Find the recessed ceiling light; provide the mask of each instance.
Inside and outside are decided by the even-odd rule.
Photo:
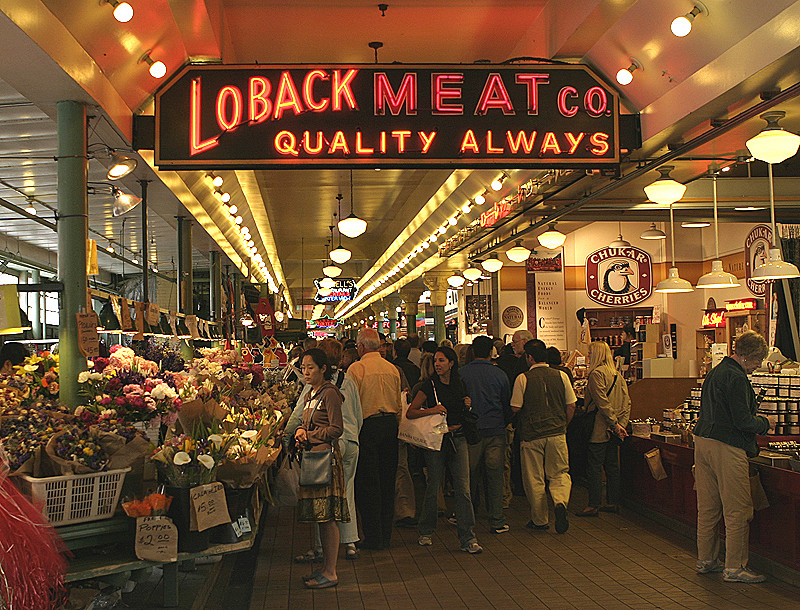
[[[735,212],[736,211],[758,211],[766,209],[765,207],[753,206],[742,206],[740,207],[734,207]]]
[[[691,221],[689,222],[682,222],[681,225],[682,228],[704,228],[710,226],[711,223],[707,222],[697,221]]]

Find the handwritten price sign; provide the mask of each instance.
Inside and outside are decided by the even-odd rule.
[[[163,516],[137,517],[135,544],[135,554],[139,559],[157,562],[173,562],[177,561],[178,534],[177,529],[170,518]]]
[[[222,483],[217,482],[196,487],[190,490],[191,507],[190,520],[190,531],[203,531],[212,527],[230,522],[224,490]]]

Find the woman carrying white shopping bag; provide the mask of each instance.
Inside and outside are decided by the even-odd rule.
[[[437,500],[438,491],[442,481],[445,465],[451,471],[455,492],[457,528],[462,551],[474,554],[483,552],[474,534],[475,519],[470,492],[468,447],[462,429],[465,415],[471,403],[458,373],[457,356],[452,348],[440,347],[434,355],[435,375],[424,383],[413,399],[406,413],[408,420],[445,414],[448,428],[444,435],[440,451],[422,449],[428,470],[428,478],[422,512],[419,522],[419,545],[432,546],[432,535],[436,528],[438,515]]]

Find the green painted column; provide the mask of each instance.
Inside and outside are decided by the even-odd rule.
[[[88,282],[86,266],[86,247],[88,236],[88,205],[87,190],[88,170],[87,147],[87,121],[85,104],[74,101],[60,101],[57,105],[58,158],[57,163],[58,241],[58,276],[64,287],[60,297],[59,334],[59,371],[60,401],[70,407],[78,406],[78,374],[86,369],[87,363],[78,346],[76,314],[87,308],[88,294]]]
[[[210,251],[210,271],[209,275],[210,287],[210,305],[211,317],[213,321],[219,321],[221,318],[221,306],[222,300],[221,296],[222,274],[222,269],[220,252],[216,251]]]
[[[445,310],[448,284],[446,278],[447,272],[430,272],[424,275],[423,282],[430,291],[430,303],[433,309],[434,327],[434,337],[437,344],[446,338],[445,325]]]
[[[401,292],[401,294],[404,304],[404,313],[406,317],[406,335],[417,334],[416,319],[419,309],[418,304],[422,291],[417,289],[408,289]]]
[[[34,292],[36,293],[31,293],[33,302],[32,307],[32,314],[31,318],[33,337],[36,339],[44,339],[42,311],[42,301],[40,292]],[[31,273],[31,282],[37,284],[41,282],[41,274],[39,269],[33,269]]]
[[[191,224],[190,220],[183,216],[177,216],[178,226],[177,225],[178,248],[178,277],[179,311],[188,315],[194,314],[193,295],[192,241]]]

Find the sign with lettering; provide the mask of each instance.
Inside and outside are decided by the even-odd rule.
[[[341,278],[334,280],[335,284],[330,293],[324,296],[320,295],[320,287],[319,283],[322,279],[315,279],[314,284],[317,290],[315,297],[315,302],[336,302],[352,300],[355,296],[357,291],[356,283],[354,279],[346,278]]]
[[[76,318],[78,337],[78,346],[81,353],[88,358],[95,358],[100,355],[99,344],[99,337],[97,329],[98,323],[98,318],[96,312],[92,311],[87,313],[77,313]]]
[[[746,299],[741,299],[726,301],[725,306],[726,311],[734,311],[753,310],[758,309],[758,300],[754,298],[748,298]]]
[[[533,333],[535,338],[542,340],[549,346],[554,346],[560,349],[567,349],[566,333],[565,286],[563,263],[563,253],[559,251],[556,255],[549,257],[535,257],[529,258],[526,264],[529,297],[528,310],[528,328]],[[531,308],[530,297],[531,288],[533,289],[534,303]]]
[[[138,559],[163,563],[177,561],[178,549],[178,531],[170,518],[165,516],[151,516],[147,517],[137,517],[136,523],[135,546],[135,554]]]
[[[713,310],[704,312],[702,319],[702,324],[703,328],[710,328],[725,327],[726,325],[725,310]]]
[[[752,279],[752,274],[755,269],[768,261],[769,252],[772,242],[772,231],[770,227],[762,224],[753,228],[746,238],[744,252],[745,262],[746,284],[751,293],[758,297],[765,297],[769,286],[770,280],[756,280]]]
[[[502,321],[508,328],[515,329],[522,325],[524,318],[524,313],[521,308],[514,306],[509,306],[504,309],[502,313]]]
[[[483,212],[480,216],[480,226],[485,227],[493,226],[496,222],[508,216],[511,207],[509,203],[503,201],[494,204],[490,210]]]
[[[212,527],[230,522],[226,499],[222,483],[216,482],[192,488],[190,492],[191,509],[190,514],[190,531],[204,531]]]
[[[360,165],[385,168],[420,167],[597,167],[619,162],[619,102],[617,93],[586,66],[525,64],[493,65],[360,65],[261,65],[243,66],[205,65],[187,66],[155,95],[155,164],[162,169],[286,166],[325,167]]]
[[[156,326],[159,322],[160,318],[160,311],[159,307],[157,303],[147,303],[146,308],[146,319],[148,324],[152,327]]]
[[[330,329],[336,328],[339,324],[339,320],[331,318],[327,316],[323,316],[323,317],[306,321],[306,328],[309,330]]]
[[[645,251],[633,246],[613,247],[609,246],[596,251],[587,256],[585,267],[587,296],[593,301],[610,307],[629,306],[637,304],[647,299],[652,294],[652,264],[650,255]]]

